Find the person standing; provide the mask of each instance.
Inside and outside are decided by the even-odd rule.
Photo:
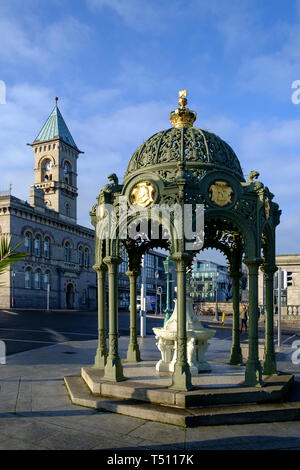
[[[244,326],[244,330],[246,333],[247,329],[247,324],[248,314],[248,310],[245,304],[243,304],[241,310],[241,325],[240,332],[242,332]]]

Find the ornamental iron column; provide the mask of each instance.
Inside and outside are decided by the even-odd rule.
[[[173,311],[170,305],[170,284],[174,282],[175,281],[170,279],[171,272],[172,266],[173,268],[174,262],[170,259],[169,255],[163,263],[166,277],[166,307],[164,311],[165,315],[164,322],[164,326],[165,326],[170,317],[170,316]]]
[[[99,266],[95,265],[94,268],[97,273],[98,301],[98,345],[96,354],[95,358],[94,367],[102,369],[105,367],[108,352],[106,338],[107,334],[106,327],[106,279],[107,265],[103,264]]]
[[[171,258],[176,262],[177,280],[177,346],[176,361],[172,378],[172,384],[169,389],[188,391],[192,389],[190,368],[187,359],[187,346],[186,323],[186,271],[187,265],[191,260],[191,256],[186,253],[175,253]]]
[[[118,350],[118,265],[123,261],[120,257],[107,256],[103,261],[108,265],[109,303],[109,351],[105,367],[103,380],[106,380],[116,382],[124,380],[123,369]]]
[[[248,307],[249,325],[248,332],[249,330],[248,343],[248,359],[246,364],[245,379],[244,384],[248,386],[260,386],[263,384],[262,379],[262,368],[259,360],[258,347],[258,269],[262,261],[261,259],[245,259],[244,262],[248,267],[249,279],[249,303]]]
[[[243,363],[242,353],[240,345],[240,279],[242,276],[241,267],[241,263],[239,263],[239,269],[236,269],[230,272],[230,275],[232,279],[232,295],[233,311],[232,334],[232,345],[230,359],[229,363],[232,365],[242,365]]]
[[[263,265],[262,270],[265,276],[266,287],[265,292],[266,307],[265,316],[265,346],[263,366],[263,374],[268,375],[273,375],[277,374],[276,365],[276,361],[274,345],[274,313],[273,298],[274,278],[274,274],[277,270],[276,266]]]
[[[141,361],[139,346],[137,340],[137,279],[140,273],[138,270],[134,270],[130,271],[125,272],[129,278],[130,288],[130,340],[127,353],[127,361],[132,362],[137,362]]]

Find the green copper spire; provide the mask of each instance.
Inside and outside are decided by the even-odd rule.
[[[68,144],[77,149],[77,146],[67,126],[57,105],[58,97],[55,98],[56,104],[54,108],[43,127],[34,142],[42,142],[51,140],[57,137],[61,138],[64,142]]]

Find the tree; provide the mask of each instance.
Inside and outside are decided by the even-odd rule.
[[[4,273],[7,268],[12,264],[18,261],[24,259],[27,255],[28,257],[28,253],[20,252],[16,252],[16,251],[23,242],[23,241],[18,244],[13,248],[10,247],[10,242],[11,242],[10,238],[5,236],[1,236],[0,241],[0,275]]]

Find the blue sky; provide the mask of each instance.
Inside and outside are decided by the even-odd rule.
[[[283,212],[277,235],[277,253],[300,253],[299,185],[300,165],[300,106],[292,103],[292,82],[300,79],[300,1],[234,0],[64,0],[0,0],[0,79],[6,84],[6,104],[0,104],[0,148],[1,162],[0,189],[6,189],[13,183],[13,194],[23,199],[29,199],[29,187],[33,182],[33,153],[26,143],[33,141],[53,108],[55,95],[59,97],[58,105],[79,148],[85,152],[78,161],[78,223],[90,226],[89,211],[100,189],[107,181],[107,175],[115,171],[122,180],[129,158],[140,143],[156,132],[170,127],[169,112],[177,106],[178,89],[188,88],[189,106],[198,112],[196,126],[215,132],[230,144],[238,155],[245,175],[254,169],[260,172],[260,179],[273,193]]]

